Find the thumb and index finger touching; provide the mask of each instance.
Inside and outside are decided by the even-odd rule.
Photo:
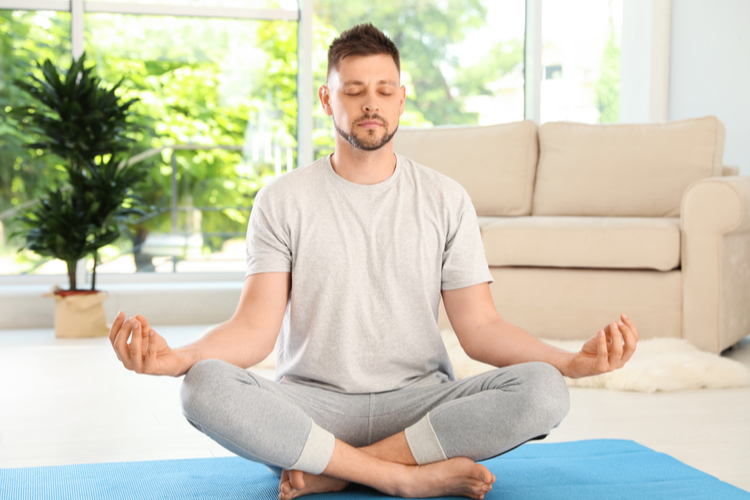
[[[139,354],[154,357],[156,353],[156,347],[153,336],[158,335],[144,316],[137,315],[129,319],[121,310],[116,316],[110,329],[109,338],[117,356],[127,369],[131,370],[142,367],[142,359],[135,359]],[[130,344],[127,343],[130,338]]]
[[[627,315],[621,314],[621,321],[614,322],[610,324],[598,333],[597,338],[597,351],[596,364],[598,370],[609,371],[622,367],[632,356],[635,350],[638,339],[638,333],[631,319]]]

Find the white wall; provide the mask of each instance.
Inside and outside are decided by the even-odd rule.
[[[663,122],[668,120],[668,99],[670,27],[671,23],[670,12],[672,2],[668,0],[628,0],[623,3],[623,18],[621,55],[620,123],[640,123]]]
[[[674,0],[672,6],[670,83],[669,88],[669,120],[676,120],[715,114],[724,124],[726,129],[724,165],[739,165],[742,175],[750,175],[750,0]]]

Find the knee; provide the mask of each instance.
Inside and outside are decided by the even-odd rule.
[[[206,421],[205,417],[221,403],[222,393],[226,392],[231,381],[237,379],[237,370],[245,371],[240,368],[219,360],[207,359],[197,363],[186,373],[181,388],[180,395],[182,410],[185,417],[194,425],[198,422]]]
[[[558,370],[551,365],[540,362],[533,362],[518,366],[523,382],[527,390],[529,409],[540,420],[548,425],[550,429],[558,425],[568,413],[570,408],[570,400],[569,391],[564,378]]]

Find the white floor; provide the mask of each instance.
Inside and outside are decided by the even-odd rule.
[[[181,415],[178,402],[180,379],[149,377],[126,371],[117,360],[106,338],[74,340],[55,339],[51,330],[0,331],[0,468],[87,463],[226,456],[230,454],[190,426]],[[750,387],[741,389],[703,390],[648,394],[589,389],[572,389],[572,412],[546,441],[565,441],[602,438],[629,439],[664,453],[750,492]],[[159,329],[171,345],[179,346],[200,335],[207,327],[172,327]],[[746,337],[739,347],[724,354],[750,367],[750,337]],[[612,464],[613,474],[617,474],[617,464]]]

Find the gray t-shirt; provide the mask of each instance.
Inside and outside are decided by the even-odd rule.
[[[468,194],[456,181],[397,154],[396,170],[387,180],[373,185],[360,185],[344,179],[333,170],[329,156],[277,178],[257,192],[247,231],[247,275],[268,272],[292,272],[291,293],[277,344],[277,381],[308,384],[348,393],[371,393],[456,380],[437,326],[440,290],[450,290],[492,281],[485,256],[476,214]]]

